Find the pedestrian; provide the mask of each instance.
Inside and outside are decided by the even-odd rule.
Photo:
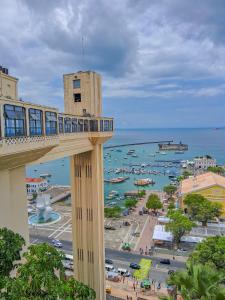
[[[175,256],[173,256],[173,260],[175,260]]]
[[[127,300],[129,300],[129,296],[128,295],[126,296]]]
[[[123,284],[125,280],[125,276],[123,274]]]
[[[135,283],[133,283],[133,288],[135,292],[136,287],[135,289]]]

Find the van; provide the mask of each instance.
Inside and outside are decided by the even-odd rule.
[[[117,270],[120,275],[122,276],[129,277],[130,275],[130,274],[127,269],[122,268],[118,268],[118,270]]]
[[[114,266],[110,264],[105,264],[105,270],[109,272],[115,271]]]

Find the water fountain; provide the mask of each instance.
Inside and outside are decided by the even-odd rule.
[[[29,217],[29,224],[36,225],[48,225],[56,222],[60,220],[61,218],[60,214],[56,212],[55,213],[51,207],[50,199],[50,195],[48,194],[41,194],[37,196],[36,210],[36,214],[33,215]]]

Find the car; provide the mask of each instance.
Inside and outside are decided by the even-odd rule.
[[[138,270],[142,267],[138,264],[136,263],[135,263],[130,263],[130,268]]]
[[[176,272],[173,270],[169,270],[168,273],[168,275],[174,274]]]
[[[126,269],[122,268],[118,268],[117,273],[118,271],[118,275],[119,274],[122,276],[127,277],[131,276],[130,272]]]
[[[186,252],[187,250],[183,248],[179,248],[181,249],[177,249],[177,252]]]
[[[160,259],[160,264],[165,264],[170,265],[171,263],[169,259],[162,259],[161,261]]]
[[[56,242],[52,244],[54,245],[54,247],[58,248],[62,248],[63,246],[61,242]]]
[[[55,243],[57,243],[61,242],[57,239],[53,239],[52,241],[53,245]]]
[[[111,294],[111,286],[107,285],[106,286],[106,291],[105,289],[106,293],[107,294]]]
[[[116,228],[110,225],[106,225],[104,226],[105,230],[116,230]]]
[[[113,261],[111,259],[105,258],[105,264],[109,264],[113,265]]]

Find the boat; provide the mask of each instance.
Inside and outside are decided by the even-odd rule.
[[[116,152],[122,152],[122,150],[121,149],[117,149]]]
[[[138,157],[137,154],[133,154],[132,157]]]
[[[184,151],[180,150],[178,151],[173,152],[176,154],[184,154]]]
[[[146,186],[151,184],[155,184],[155,183],[151,178],[147,178],[145,179],[141,179],[134,181],[134,185],[141,186]]]
[[[164,152],[158,152],[162,155],[166,155],[168,153]]]
[[[121,183],[127,180],[128,179],[130,178],[128,177],[116,177],[118,178],[106,179],[105,178],[104,182],[113,183],[113,184],[120,183]]]
[[[149,154],[150,157],[155,157],[155,154]]]
[[[47,173],[43,173],[39,175],[41,176],[39,177],[44,178],[51,177],[51,174]]]

